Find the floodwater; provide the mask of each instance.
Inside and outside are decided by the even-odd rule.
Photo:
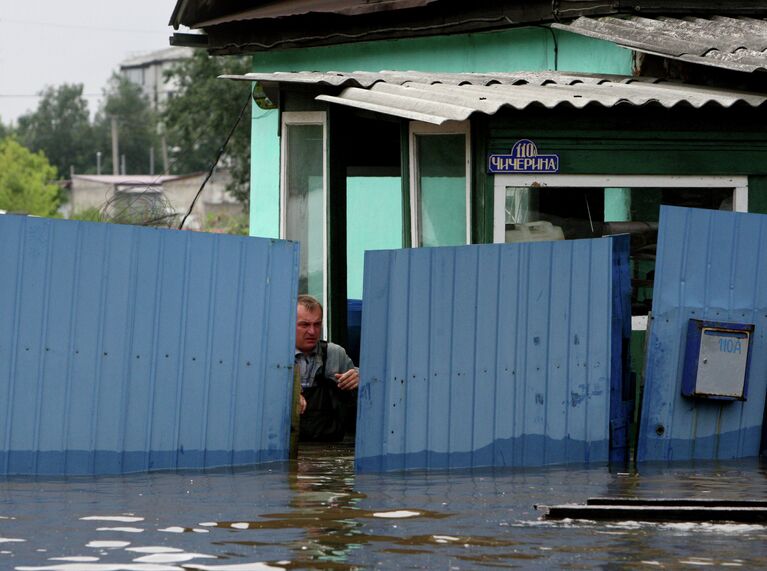
[[[730,567],[752,569],[767,567],[767,527],[759,525],[667,524],[634,522],[542,521],[532,505],[582,502],[592,496],[651,497],[766,498],[767,466],[757,460],[639,467],[638,473],[613,472],[603,467],[562,467],[518,470],[504,469],[430,473],[354,474],[351,446],[306,446],[298,461],[243,470],[156,473],[121,477],[37,478],[7,478],[0,481],[0,569],[113,571],[313,569],[429,569],[544,568],[582,569]]]

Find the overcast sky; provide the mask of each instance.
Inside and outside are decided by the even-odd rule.
[[[48,85],[56,86],[65,83],[82,83],[92,114],[96,110],[104,88],[112,72],[118,68],[120,62],[129,57],[169,47],[168,38],[173,31],[168,25],[176,0],[130,0],[124,3],[113,0],[0,0],[0,121],[6,124],[17,119],[19,115],[36,108],[38,99],[35,95]]]

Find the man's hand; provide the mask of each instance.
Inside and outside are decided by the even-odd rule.
[[[299,410],[300,414],[304,413],[307,407],[307,402],[303,394],[299,394]]]
[[[352,390],[358,387],[359,381],[359,375],[357,369],[353,368],[342,374],[334,374],[337,381],[339,388],[343,390]]]

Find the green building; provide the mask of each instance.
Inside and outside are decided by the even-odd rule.
[[[446,0],[368,0],[253,2],[237,4],[179,0],[170,23],[201,30],[203,35],[176,33],[172,43],[206,48],[212,54],[253,54],[253,73],[240,78],[256,82],[252,119],[251,234],[301,241],[301,289],[326,301],[331,339],[347,340],[347,300],[361,299],[364,250],[546,239],[575,239],[631,232],[634,325],[644,331],[651,299],[659,204],[668,204],[767,213],[767,7],[761,2],[700,2],[690,2],[486,1],[470,5]]]

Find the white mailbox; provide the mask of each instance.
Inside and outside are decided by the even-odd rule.
[[[725,400],[746,400],[751,341],[754,330],[754,324],[726,323],[689,319],[682,382],[682,394],[686,396]]]

